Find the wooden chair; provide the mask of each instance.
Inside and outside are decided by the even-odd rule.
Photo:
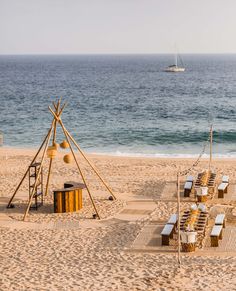
[[[172,224],[166,224],[163,229],[161,233],[162,239],[162,245],[169,245],[170,238],[173,238],[174,225]]]
[[[214,225],[212,231],[210,235],[211,239],[211,247],[218,247],[219,243],[219,240],[222,239],[222,235],[223,227],[222,225]]]

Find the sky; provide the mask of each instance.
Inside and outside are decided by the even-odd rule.
[[[236,53],[236,0],[0,0],[0,54],[106,54],[173,53],[177,48],[182,53]]]

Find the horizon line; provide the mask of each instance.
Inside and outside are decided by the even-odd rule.
[[[176,53],[166,53],[160,52],[162,53],[0,53],[0,56],[67,56],[92,55],[100,56],[111,55],[172,55]],[[182,52],[184,53],[179,53],[177,54],[186,55],[236,55],[236,52],[197,52],[199,53],[193,52]]]

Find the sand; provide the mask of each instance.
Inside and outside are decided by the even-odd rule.
[[[15,201],[16,209],[6,210],[5,205],[24,173],[33,156],[35,150],[0,148],[1,175],[0,194],[0,231],[1,235],[0,248],[0,290],[221,290],[236,290],[236,252],[225,253],[204,252],[193,255],[182,255],[182,267],[178,268],[176,253],[160,252],[137,252],[131,251],[131,246],[141,231],[149,221],[165,221],[176,209],[176,203],[172,196],[175,190],[176,174],[177,170],[182,170],[191,165],[192,159],[134,158],[88,155],[109,184],[117,197],[116,201],[108,201],[109,194],[81,159],[80,163],[93,193],[101,217],[101,221],[91,219],[93,212],[88,196],[84,190],[84,209],[78,213],[54,214],[52,208],[52,196],[48,197],[44,206],[36,212],[32,210],[27,218],[27,222],[21,222],[26,199],[28,194],[27,182],[23,184]],[[53,173],[50,185],[50,190],[60,187],[65,181],[70,180],[80,181],[74,162],[69,165],[64,164],[61,153],[54,161]],[[230,159],[216,159],[213,165],[219,176],[224,173],[229,175],[231,184],[236,182],[236,160]],[[208,167],[208,161],[204,160],[198,166],[194,174]],[[230,207],[235,211],[235,202],[232,197],[232,201],[225,202],[225,207]],[[182,208],[187,207],[192,201],[182,201]],[[46,165],[44,170],[47,175]]]

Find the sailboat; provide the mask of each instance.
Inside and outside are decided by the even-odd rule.
[[[175,64],[173,65],[168,66],[165,70],[165,72],[184,72],[185,70],[182,60],[179,55],[175,54]],[[178,58],[180,59],[181,67],[178,66]]]

